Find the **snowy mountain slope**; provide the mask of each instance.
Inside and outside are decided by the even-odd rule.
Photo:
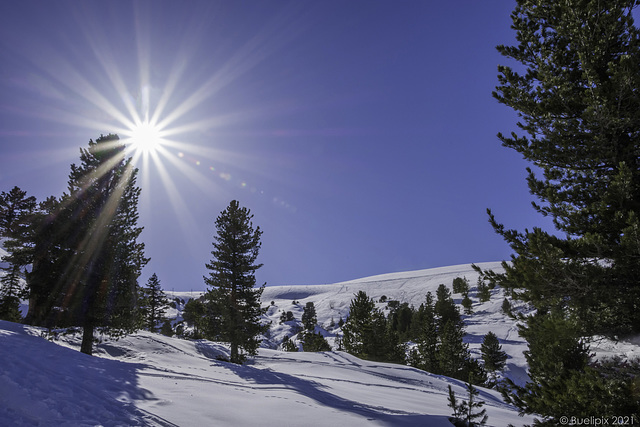
[[[441,282],[450,288],[455,277],[465,277],[470,280],[473,314],[464,317],[467,333],[466,340],[477,358],[482,337],[490,330],[496,333],[509,357],[505,374],[521,384],[526,378],[526,364],[522,353],[528,346],[518,335],[515,321],[502,313],[501,306],[504,294],[500,288],[493,289],[490,302],[479,304],[475,292],[477,275],[469,265],[388,274],[329,285],[303,286],[274,286],[265,289],[262,300],[268,310],[264,320],[273,322],[258,356],[243,367],[216,360],[219,356],[228,357],[228,349],[222,344],[205,341],[190,341],[143,332],[115,341],[105,341],[97,346],[95,358],[79,353],[80,335],[66,336],[53,343],[41,338],[41,329],[0,321],[0,425],[76,425],[227,426],[279,425],[284,426],[364,425],[407,426],[411,425],[450,426],[446,418],[452,413],[447,406],[447,385],[451,384],[459,399],[465,397],[461,382],[400,365],[364,361],[342,352],[308,353],[286,353],[275,350],[285,335],[294,335],[306,302],[314,301],[320,326],[315,329],[331,339],[341,330],[330,325],[346,315],[353,295],[361,289],[378,302],[382,296],[419,307],[428,291],[434,293]],[[518,417],[516,411],[503,403],[499,393],[481,388],[481,399],[486,402],[490,425],[497,426],[529,424],[533,419]],[[592,344],[592,350],[603,356],[620,355],[631,358],[640,356],[640,340],[615,343],[603,339]],[[201,292],[168,293],[182,301],[166,314],[180,320],[185,300],[200,296]],[[298,321],[279,323],[280,314],[291,310]],[[484,269],[500,270],[500,263],[479,264]],[[379,308],[387,310],[387,303],[377,302]],[[454,298],[459,304],[462,296],[454,293]]]
[[[318,326],[315,331],[323,334],[333,349],[337,349],[334,338],[342,332],[337,326],[340,319],[346,319],[351,301],[356,293],[361,290],[376,301],[380,301],[385,296],[387,302],[377,302],[378,309],[389,310],[387,301],[394,300],[417,307],[424,302],[427,292],[431,292],[434,296],[439,285],[444,283],[451,291],[453,281],[457,276],[468,279],[470,286],[470,295],[473,301],[473,315],[463,315],[467,334],[464,341],[468,343],[474,357],[480,358],[480,348],[484,335],[490,331],[496,334],[503,348],[509,357],[503,374],[518,384],[523,384],[529,379],[526,373],[527,367],[523,352],[527,349],[527,342],[519,336],[516,321],[503,313],[501,306],[505,297],[503,289],[499,288],[491,290],[491,301],[479,303],[476,293],[478,274],[469,264],[412,271],[385,274],[332,284],[273,286],[266,287],[261,298],[263,306],[267,307],[265,321],[271,322],[271,326],[262,343],[263,348],[279,349],[285,336],[295,339],[301,326],[300,322],[306,302],[313,302],[317,313]],[[203,292],[167,292],[170,298],[184,301],[201,296]],[[500,261],[476,264],[484,270],[503,271]],[[167,316],[181,321],[181,308],[185,305],[179,304],[176,309],[168,310]],[[280,316],[290,310],[297,321],[281,323]],[[453,294],[454,302],[461,304],[462,294]],[[522,303],[512,302],[513,309],[524,308]]]
[[[188,341],[145,332],[141,332],[117,341],[106,341],[98,346],[96,358],[78,352],[80,335],[68,337],[55,344],[39,337],[39,329],[0,320],[0,420],[7,425],[108,426],[127,425],[174,426],[254,426],[258,425],[305,426],[347,425],[409,426],[423,425],[448,427],[447,385],[451,384],[459,397],[465,395],[461,382],[404,366],[364,361],[342,352],[310,353],[285,353],[264,348],[249,365],[240,366],[216,360],[219,355],[228,356],[228,349],[220,344],[203,341]],[[480,388],[489,416],[489,425],[498,426],[531,422],[530,418],[520,418],[514,409],[504,404],[497,392]]]
[[[467,316],[463,315],[467,334],[465,339],[475,357],[480,357],[480,348],[484,335],[491,330],[496,334],[509,357],[504,374],[517,383],[522,384],[528,379],[526,372],[526,362],[523,353],[527,348],[527,343],[518,334],[516,321],[503,313],[501,306],[505,295],[501,288],[492,289],[491,301],[479,303],[476,293],[476,283],[479,275],[469,264],[414,271],[385,274],[333,284],[323,285],[275,286],[265,288],[262,297],[263,305],[269,305],[267,316],[272,323],[270,332],[263,344],[275,349],[285,336],[295,336],[295,326],[288,323],[281,325],[279,319],[282,312],[291,311],[297,320],[301,319],[303,308],[307,302],[313,302],[317,312],[318,322],[321,327],[316,330],[324,335],[331,345],[338,330],[333,329],[329,326],[332,320],[336,323],[347,316],[351,300],[358,291],[362,290],[377,302],[382,297],[418,307],[424,302],[427,292],[431,292],[435,297],[438,286],[444,283],[451,291],[453,280],[457,277],[466,277],[470,284],[470,296],[474,302],[472,315]],[[476,264],[484,270],[503,271],[500,262]],[[454,302],[461,304],[462,294],[453,294]],[[388,311],[387,303],[377,303],[378,307]],[[514,308],[519,306],[514,301]]]

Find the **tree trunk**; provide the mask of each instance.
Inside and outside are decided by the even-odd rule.
[[[238,355],[238,347],[237,343],[231,342],[230,349],[230,362],[240,364],[240,361]]]
[[[92,356],[92,347],[93,343],[94,327],[93,322],[87,322],[84,326],[83,330],[83,334],[81,348],[81,352]]]

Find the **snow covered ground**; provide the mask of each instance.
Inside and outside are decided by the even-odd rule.
[[[120,426],[139,425],[162,426],[321,426],[334,425],[357,426],[452,426],[448,421],[451,411],[447,406],[447,386],[451,385],[459,398],[465,398],[462,382],[400,365],[364,361],[340,351],[317,353],[288,353],[277,350],[285,335],[294,337],[306,302],[315,302],[319,325],[316,329],[331,342],[340,329],[330,325],[347,316],[350,302],[356,292],[363,290],[377,301],[383,296],[418,307],[429,290],[434,294],[440,283],[451,288],[454,277],[466,277],[470,283],[474,314],[464,317],[470,348],[477,358],[483,335],[493,330],[509,357],[504,374],[520,384],[526,380],[525,341],[518,335],[515,321],[502,313],[503,290],[494,288],[490,302],[479,303],[475,293],[477,274],[469,265],[388,274],[334,284],[306,286],[275,286],[264,289],[262,303],[269,308],[264,320],[272,323],[257,357],[240,367],[217,359],[229,356],[225,345],[202,340],[190,341],[142,331],[117,341],[105,340],[96,347],[96,358],[79,353],[80,335],[69,335],[53,342],[43,338],[41,329],[0,320],[0,426]],[[497,391],[479,388],[489,416],[488,425],[498,426],[531,424],[532,417],[519,417],[515,409],[505,404]],[[621,354],[628,357],[640,355],[638,342],[613,343],[602,339],[595,350],[602,355]],[[166,314],[180,320],[184,300],[200,296],[200,291],[169,294],[183,301]],[[280,324],[280,314],[292,310],[297,321]],[[478,264],[484,269],[500,270],[500,263]],[[386,302],[377,302],[379,309],[388,310]],[[454,300],[459,304],[463,296],[454,293]],[[524,307],[513,304],[516,310]]]
[[[149,425],[154,426],[321,426],[334,425],[357,426],[448,426],[447,385],[451,384],[460,398],[465,394],[461,381],[434,375],[405,366],[364,361],[342,352],[308,353],[286,353],[264,348],[248,365],[240,366],[217,360],[218,355],[228,356],[228,350],[223,345],[206,341],[188,341],[142,331],[118,341],[105,341],[97,347],[97,357],[86,356],[78,351],[80,336],[71,336],[54,343],[40,337],[40,329],[0,320],[0,424],[10,426],[97,426]],[[485,401],[490,425],[503,426],[532,421],[518,417],[514,409],[504,404],[496,391],[481,389],[481,398]]]

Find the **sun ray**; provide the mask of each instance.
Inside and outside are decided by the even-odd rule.
[[[197,222],[187,207],[188,205],[182,196],[170,174],[161,160],[158,153],[154,152],[150,155],[154,157],[153,161],[162,182],[162,186],[169,197],[170,205],[173,210],[182,233],[186,236],[185,240],[190,247],[191,253],[198,253],[194,243],[198,241],[197,231],[194,226]]]

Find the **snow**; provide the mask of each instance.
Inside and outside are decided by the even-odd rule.
[[[379,302],[382,296],[418,307],[429,290],[433,295],[441,282],[451,288],[454,277],[466,277],[470,282],[474,313],[464,317],[467,334],[466,339],[475,358],[479,357],[482,338],[488,331],[494,331],[509,356],[504,375],[521,384],[526,381],[525,341],[519,336],[516,321],[502,313],[503,289],[493,289],[490,302],[479,303],[475,294],[477,274],[469,265],[382,275],[328,285],[275,286],[265,288],[261,301],[268,309],[264,319],[272,323],[257,356],[241,366],[222,361],[230,355],[226,345],[202,340],[185,340],[142,331],[116,341],[104,339],[95,348],[95,358],[79,353],[81,337],[79,333],[62,336],[56,341],[47,340],[42,329],[0,320],[0,424],[16,426],[130,426],[255,426],[259,425],[304,426],[346,425],[351,426],[451,426],[447,418],[452,414],[446,403],[450,384],[460,400],[466,398],[463,382],[401,365],[365,361],[343,352],[290,353],[277,350],[286,335],[295,339],[304,305],[314,301],[319,325],[316,329],[332,344],[340,329],[329,325],[346,316],[353,295],[362,289],[376,301],[379,309],[388,310],[387,303]],[[504,403],[499,392],[478,387],[489,416],[488,425],[496,426],[532,424],[533,417],[519,417],[516,409]],[[600,356],[639,354],[640,342],[612,342],[599,339],[596,350]],[[167,314],[179,322],[185,301],[200,296],[201,292],[168,293],[170,298],[178,298],[179,304]],[[280,324],[280,314],[291,310],[297,320]],[[480,268],[501,271],[500,263],[483,263]],[[512,301],[513,310],[525,310],[524,306]],[[463,296],[453,293],[454,300],[459,304]]]
[[[462,382],[400,365],[364,361],[342,352],[288,353],[263,348],[248,365],[240,366],[217,360],[218,356],[228,356],[228,350],[224,345],[203,340],[188,341],[142,331],[117,341],[106,341],[97,345],[96,358],[79,353],[80,335],[68,336],[54,343],[40,337],[40,329],[0,320],[0,396],[0,418],[5,425],[108,426],[132,425],[169,426],[223,426],[290,425],[321,426],[329,425],[370,426],[448,426],[447,385],[451,385],[461,398],[464,394]],[[519,418],[515,410],[502,402],[498,392],[480,388],[490,418],[489,425],[501,426],[532,420]]]
[[[522,385],[529,379],[526,373],[526,361],[523,353],[527,348],[527,342],[518,335],[517,322],[503,313],[501,307],[505,296],[502,288],[492,289],[490,302],[479,303],[476,293],[478,274],[469,264],[460,265],[421,270],[386,274],[333,284],[315,285],[274,286],[265,288],[262,297],[263,305],[270,304],[267,319],[273,323],[269,335],[262,344],[268,347],[277,348],[284,335],[295,337],[295,326],[289,322],[283,325],[279,325],[279,317],[283,311],[292,311],[296,319],[300,320],[306,302],[313,302],[321,328],[315,329],[326,337],[328,342],[333,345],[335,334],[340,331],[328,328],[332,319],[336,323],[348,314],[350,303],[355,294],[362,289],[369,297],[378,302],[383,295],[389,300],[405,302],[417,308],[424,302],[427,292],[431,292],[435,298],[437,287],[443,283],[452,291],[453,280],[457,277],[466,277],[470,285],[470,296],[474,302],[472,315],[463,315],[467,334],[465,338],[474,357],[480,358],[480,348],[484,335],[491,330],[497,336],[504,350],[509,356],[504,373],[516,383]],[[500,262],[475,264],[483,270],[503,271]],[[459,294],[452,294],[455,302],[459,305],[463,297]],[[376,303],[379,308],[386,309],[387,303]],[[514,310],[518,309],[519,303],[511,301]]]

